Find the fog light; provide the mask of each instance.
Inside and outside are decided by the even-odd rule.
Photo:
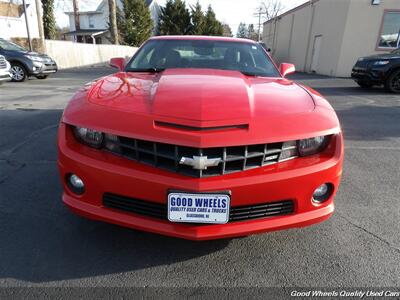
[[[321,203],[327,200],[331,195],[333,188],[332,184],[328,183],[325,183],[321,185],[316,189],[315,190],[313,194],[313,201],[319,203]]]
[[[67,177],[67,184],[71,191],[77,194],[83,194],[85,190],[85,188],[83,180],[81,178],[74,174],[69,174]]]

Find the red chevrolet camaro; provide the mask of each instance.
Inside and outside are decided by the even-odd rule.
[[[333,198],[339,186],[343,160],[343,139],[338,118],[329,103],[316,91],[285,78],[287,74],[294,72],[294,65],[282,64],[279,70],[261,45],[248,40],[218,37],[170,36],[150,38],[127,63],[121,58],[112,59],[110,64],[120,69],[118,73],[101,78],[84,86],[74,96],[65,110],[59,127],[58,144],[59,155],[58,164],[64,189],[63,202],[75,212],[86,217],[146,231],[194,240],[217,239],[305,226],[326,220],[332,215],[334,208]]]

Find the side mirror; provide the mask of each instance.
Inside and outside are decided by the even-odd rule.
[[[271,52],[272,51],[271,48],[267,48],[267,52]]]
[[[286,77],[287,75],[292,74],[295,72],[295,66],[293,64],[287,63],[282,63],[280,66],[280,72],[282,77]]]
[[[119,71],[123,71],[125,66],[125,59],[121,57],[117,57],[119,58],[114,58],[110,59],[109,65],[115,68],[119,69]]]

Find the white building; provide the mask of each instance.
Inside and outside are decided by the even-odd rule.
[[[13,38],[28,38],[27,29],[25,20],[25,16],[23,10],[22,0],[0,0],[0,37],[4,39],[9,40]],[[26,0],[28,21],[30,31],[30,35],[32,39],[39,38],[39,33],[37,16],[36,9],[35,0]]]
[[[71,36],[74,41],[85,43],[108,44],[109,43],[109,33],[108,29],[109,15],[108,0],[93,0],[91,1],[78,1],[78,12],[80,29],[76,30],[75,25],[74,14],[71,10],[65,13],[69,16],[69,26],[70,32],[66,33],[67,36]],[[152,19],[155,26],[157,25],[160,11],[160,7],[155,0],[145,0],[146,5],[149,7]],[[121,0],[117,0],[117,6],[122,12],[123,6]]]

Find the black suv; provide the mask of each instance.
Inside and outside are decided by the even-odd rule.
[[[361,87],[368,88],[374,85],[382,85],[382,83],[389,92],[400,93],[400,48],[388,54],[382,54],[359,58],[357,62],[353,68],[351,76]]]
[[[47,78],[49,74],[57,72],[57,65],[53,59],[46,55],[28,51],[22,47],[9,41],[0,38],[0,55],[2,55],[8,60],[11,65],[11,69],[12,81],[23,82],[28,76],[34,76],[39,79],[43,79]]]

